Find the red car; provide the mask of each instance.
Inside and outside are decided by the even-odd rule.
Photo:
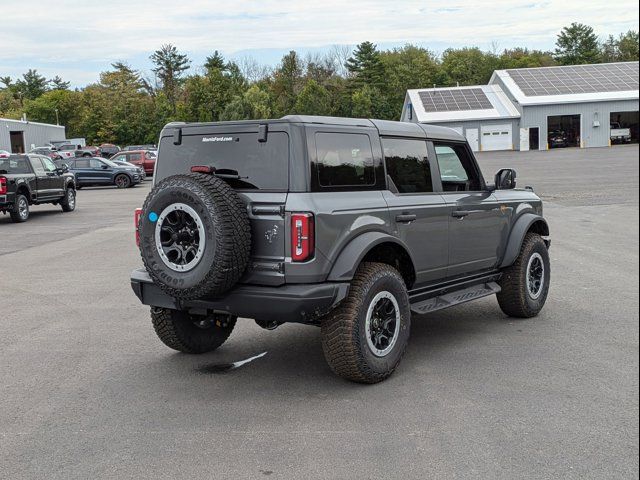
[[[137,166],[143,169],[147,175],[153,175],[157,156],[156,152],[148,150],[140,150],[136,151],[123,151],[110,158],[114,161],[124,161]]]

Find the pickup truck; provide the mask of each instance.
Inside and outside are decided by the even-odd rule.
[[[611,143],[631,143],[631,130],[628,128],[621,128],[621,124],[614,122],[610,124],[610,135]]]
[[[0,213],[9,214],[13,222],[20,223],[28,220],[30,212],[30,205],[36,205],[48,203],[61,206],[64,212],[70,212],[76,209],[76,195],[75,178],[66,167],[57,167],[51,159],[43,155],[30,154],[28,155],[12,155],[6,158],[0,158]]]

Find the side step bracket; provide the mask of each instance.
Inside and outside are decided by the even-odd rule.
[[[480,298],[498,293],[502,290],[496,282],[488,282],[453,291],[421,301],[416,302],[411,304],[411,311],[415,314],[424,314],[429,313]]]

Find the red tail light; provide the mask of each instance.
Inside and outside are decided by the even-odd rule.
[[[215,172],[214,168],[210,166],[196,165],[197,166],[192,166],[190,170],[191,170],[192,173],[200,173],[211,174]],[[154,161],[155,163],[155,158]]]
[[[314,218],[312,214],[308,213],[295,213],[291,215],[291,257],[294,262],[301,262],[310,259],[314,253]]]
[[[7,192],[7,179],[4,177],[0,177],[0,195],[5,195]]]
[[[139,248],[140,244],[140,239],[139,226],[143,211],[142,208],[136,208],[134,214],[135,236],[136,244]]]

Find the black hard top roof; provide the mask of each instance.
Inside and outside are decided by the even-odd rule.
[[[295,115],[289,115],[279,119],[249,120],[222,122],[194,123],[173,122],[165,127],[191,127],[232,125],[263,124],[293,123],[300,124],[314,124],[359,127],[372,127],[377,129],[382,136],[396,136],[462,141],[466,139],[454,129],[433,125],[394,121],[369,119],[363,119],[339,117]]]

